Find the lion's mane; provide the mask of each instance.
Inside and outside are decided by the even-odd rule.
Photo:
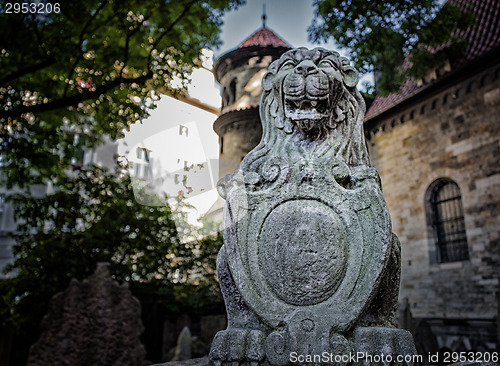
[[[323,159],[331,157],[339,159],[349,166],[370,166],[363,129],[363,122],[365,110],[365,104],[362,97],[355,87],[358,80],[357,71],[349,65],[349,61],[336,52],[318,48],[311,50],[304,48],[298,48],[286,52],[277,60],[271,64],[263,79],[263,93],[260,106],[260,116],[263,127],[263,135],[259,145],[250,152],[242,162],[241,168],[243,172],[259,171],[260,166],[270,158],[296,156],[298,152],[305,160]],[[297,122],[285,114],[284,80],[294,72],[294,67],[304,60],[309,64],[322,65],[322,61],[328,61],[329,72],[320,71],[309,84],[313,84],[312,88],[318,84],[329,85],[329,97],[330,103],[326,112],[327,117],[309,133],[300,128]],[[294,83],[303,82],[299,80]]]

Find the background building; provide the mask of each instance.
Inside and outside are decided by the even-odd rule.
[[[6,198],[10,195],[18,192],[17,188],[9,189],[0,185],[0,280],[8,277],[12,274],[7,274],[3,273],[4,268],[13,261],[13,248],[15,241],[11,236],[16,230],[17,224],[14,218],[14,208],[12,203]],[[114,169],[116,162],[116,156],[118,149],[118,143],[107,139],[106,143],[99,146],[94,149],[82,150],[79,155],[79,159],[73,159],[68,169],[78,169],[85,165],[93,164],[110,169]],[[31,187],[31,193],[36,196],[42,196],[53,191],[54,188],[50,182],[46,185],[38,185]],[[78,140],[79,136],[75,134],[75,144]],[[0,175],[2,162],[0,156]]]
[[[479,351],[498,350],[498,334],[500,255],[500,1],[458,0],[453,2],[464,8],[470,5],[473,12],[477,14],[476,24],[462,35],[469,43],[460,59],[451,60],[442,70],[431,70],[424,80],[408,80],[401,93],[376,98],[366,114],[365,131],[368,137],[371,160],[381,176],[384,194],[392,217],[393,230],[400,238],[402,245],[402,282],[399,299],[406,299],[414,321],[425,319],[436,337],[438,347],[460,351],[471,350]]]
[[[219,137],[219,176],[222,177],[236,170],[244,156],[259,143],[262,133],[262,128],[259,115],[260,98],[262,93],[261,84],[262,78],[271,62],[279,58],[283,53],[292,47],[264,26],[245,40],[235,49],[221,56],[214,67],[214,73],[216,80],[220,83],[222,91],[222,107],[220,115],[214,123],[214,129]]]
[[[242,42],[237,48],[222,55],[217,61],[214,68],[214,76],[221,86],[222,102],[221,113],[212,126],[219,137],[219,179],[231,173],[238,169],[240,163],[247,153],[258,144],[262,135],[262,127],[259,114],[260,99],[262,94],[261,81],[270,64],[292,47],[264,25],[262,27]],[[208,214],[213,220],[222,221],[224,201],[221,197],[216,202],[210,209]]]

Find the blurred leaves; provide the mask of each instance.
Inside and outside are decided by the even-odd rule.
[[[97,262],[111,262],[111,271],[116,280],[159,286],[177,286],[185,284],[213,289],[214,281],[201,276],[204,272],[214,273],[215,254],[222,243],[218,235],[204,239],[194,234],[194,240],[186,244],[180,243],[170,208],[141,206],[135,201],[129,178],[94,166],[74,171],[71,163],[85,149],[94,148],[106,140],[120,138],[130,125],[146,117],[158,92],[178,95],[183,93],[192,68],[200,63],[202,49],[219,46],[219,32],[224,12],[241,4],[244,0],[73,0],[60,3],[61,12],[46,14],[10,14],[0,11],[0,183],[20,193],[12,197],[19,225],[16,233],[15,262],[9,268],[12,278],[0,282],[0,316],[26,330],[36,329],[52,295],[65,289],[71,278],[84,279],[95,270]],[[34,186],[50,184],[52,193],[36,198],[29,192]],[[4,11],[7,1],[0,0],[0,9]]]
[[[191,232],[197,236],[187,243],[181,243],[171,209],[167,206],[144,206],[137,203],[129,178],[112,174],[94,165],[81,170],[56,182],[56,191],[39,198],[22,194],[11,196],[20,222],[15,238],[15,262],[5,270],[12,271],[17,275],[0,282],[2,297],[0,304],[1,318],[7,319],[21,328],[36,327],[47,308],[48,302],[54,294],[65,289],[72,278],[83,280],[94,272],[98,262],[109,262],[111,274],[120,282],[151,284],[159,288],[189,289],[185,296],[197,288],[205,288],[214,295],[217,290],[215,279],[215,262],[217,253],[223,241],[220,234],[204,236]],[[178,292],[176,298],[183,299]]]
[[[220,44],[219,33],[223,13],[241,4],[244,0],[144,0],[74,0],[61,3],[61,13],[39,14],[8,14],[0,11],[0,70],[0,153],[6,163],[1,178],[9,187],[36,184],[63,174],[75,152],[67,142],[75,132],[84,137],[88,148],[101,143],[104,136],[118,139],[131,124],[147,116],[156,89],[175,96],[181,93],[193,66],[198,63],[203,48],[215,47]],[[0,0],[0,9],[5,9],[7,0]]]
[[[443,0],[397,0],[377,1],[355,0],[314,0],[315,18],[308,30],[310,40],[314,42],[327,42],[331,37],[340,46],[347,49],[356,68],[363,74],[371,72],[375,73],[377,91],[383,95],[393,92],[397,92],[402,84],[408,77],[421,78],[430,70],[442,67],[446,61],[451,61],[464,50],[463,31],[473,24],[474,19],[470,12],[464,11],[449,3],[443,4]]]

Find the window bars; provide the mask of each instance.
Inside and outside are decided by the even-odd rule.
[[[437,248],[438,262],[441,263],[468,260],[469,258],[468,248],[463,211],[460,189],[455,182],[448,180],[441,180],[435,186],[430,198],[430,203],[432,211],[432,226],[434,230],[437,241]]]

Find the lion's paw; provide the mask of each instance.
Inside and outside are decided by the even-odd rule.
[[[214,338],[211,348],[209,356],[210,361],[216,366],[226,365],[231,366],[235,366],[247,363],[252,366],[256,366],[263,362],[265,354],[264,347],[265,336],[263,332],[256,330],[240,328],[233,328],[219,331]]]
[[[377,327],[359,327],[354,334],[354,350],[357,361],[356,365],[370,366],[374,365],[395,366],[414,366],[417,354],[411,333],[406,330],[401,329]]]

